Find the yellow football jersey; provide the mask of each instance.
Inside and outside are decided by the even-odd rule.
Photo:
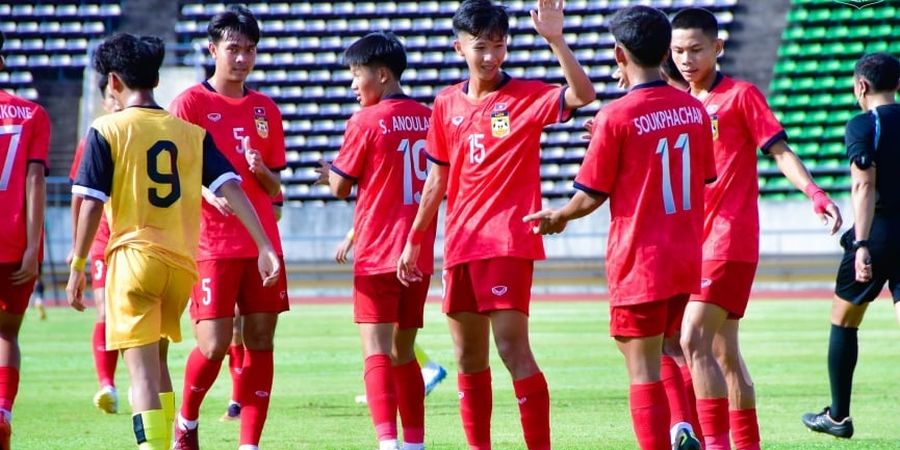
[[[94,121],[87,137],[84,154],[72,192],[105,201],[105,211],[110,227],[110,238],[106,255],[118,248],[128,246],[158,257],[170,265],[196,272],[195,256],[199,238],[201,211],[201,183],[214,191],[229,179],[239,179],[228,162],[217,149],[205,130],[171,115],[161,108],[143,107],[130,107],[120,112],[104,116]]]

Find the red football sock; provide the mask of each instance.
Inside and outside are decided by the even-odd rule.
[[[109,386],[115,387],[115,371],[118,359],[118,351],[115,350],[107,351],[105,338],[106,322],[96,322],[94,328],[92,338],[93,357],[98,380],[100,387]]]
[[[239,379],[243,368],[244,350],[243,345],[231,345],[228,350],[229,360],[229,370],[232,380],[232,389],[231,400],[240,404],[240,387]]]
[[[692,382],[692,376],[689,369],[689,365],[685,364],[680,369],[688,402],[690,418],[689,422],[691,424],[695,434],[700,441],[703,442],[703,435],[697,413],[697,402]]]
[[[375,354],[366,358],[364,364],[364,378],[367,402],[378,440],[383,441],[397,438],[397,426],[396,417],[398,408],[391,359],[389,355],[383,354]]]
[[[730,450],[728,402],[727,398],[720,398],[702,399],[697,399],[697,407],[699,419],[704,436],[705,450]]]
[[[671,450],[669,431],[669,408],[667,403],[666,392],[661,381],[649,383],[631,385],[629,400],[634,430],[641,450]]]
[[[734,443],[737,450],[760,450],[760,439],[756,408],[750,409],[733,410],[729,411],[729,421]]]
[[[684,389],[684,384],[680,370],[672,357],[663,355],[661,359],[661,378],[667,397],[670,413],[670,427],[681,422],[690,422],[689,401],[686,393]]]
[[[19,370],[14,367],[0,367],[0,408],[10,412],[12,412],[13,406],[17,393],[19,385]]]
[[[266,419],[269,405],[274,373],[273,350],[263,351],[245,349],[244,364],[240,379],[241,390],[239,396],[242,402],[241,409],[241,418],[240,445],[258,445]]]
[[[519,405],[520,417],[526,444],[528,450],[550,450],[550,397],[547,383],[543,374],[539,372],[531,376],[513,382],[514,390]]]
[[[210,360],[205,357],[199,348],[195,347],[189,356],[186,364],[183,390],[182,405],[180,413],[184,419],[193,421],[199,419],[199,410],[202,402],[206,394],[213,384],[217,377],[223,360]]]
[[[489,450],[491,446],[491,424],[492,402],[491,370],[489,368],[481,372],[470,374],[458,373],[458,383],[460,402],[460,411],[462,423],[470,450]]]
[[[425,428],[424,389],[424,381],[419,363],[414,359],[409,363],[393,367],[395,390],[397,398],[397,403],[402,425],[403,435],[403,442],[413,444],[424,443]]]

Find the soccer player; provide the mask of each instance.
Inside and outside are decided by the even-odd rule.
[[[114,415],[117,411],[118,399],[115,383],[115,371],[119,355],[117,350],[106,349],[106,335],[105,298],[106,264],[104,255],[109,238],[109,226],[105,214],[100,220],[97,233],[90,248],[89,257],[91,264],[91,280],[94,302],[97,312],[97,316],[92,335],[92,354],[100,388],[93,398],[94,405],[103,412]],[[108,89],[107,77],[99,77],[98,86],[103,97],[102,106],[107,113],[119,112],[122,108]],[[70,182],[75,182],[87,140],[85,136],[79,143],[76,149],[69,175]],[[71,203],[72,223],[76,224],[78,219],[83,196],[74,194]],[[78,228],[73,226],[72,243],[76,241],[75,232]],[[70,264],[74,251],[74,246],[67,259]]]
[[[0,449],[9,450],[10,443],[12,411],[19,385],[20,352],[18,342],[18,333],[38,274],[43,251],[42,238],[46,192],[46,177],[50,131],[50,123],[47,113],[40,105],[0,90],[0,168],[0,202],[4,209],[0,223]],[[4,35],[0,31],[0,51],[5,43]],[[5,67],[5,61],[0,53],[0,71]]]
[[[424,153],[431,111],[403,93],[400,80],[407,63],[405,50],[397,38],[390,33],[374,32],[356,41],[345,50],[344,59],[352,75],[351,87],[363,108],[348,120],[341,149],[330,169],[329,182],[332,193],[340,199],[349,196],[354,184],[359,185],[354,220],[356,255],[354,262],[354,321],[358,324],[363,346],[366,398],[381,450],[398,449],[397,417],[399,411],[403,428],[403,450],[420,450],[424,448],[424,405],[425,387],[414,349],[415,336],[423,324],[423,313],[433,267],[433,255],[429,253],[420,258],[418,268],[426,276],[406,287],[395,276],[395,263],[403,249],[404,240],[415,216],[428,168]],[[433,248],[436,226],[432,225],[424,233],[426,246]]]
[[[846,127],[845,140],[852,182],[851,197],[854,208],[854,226],[842,236],[841,243],[845,251],[837,275],[831,315],[831,328],[828,353],[828,368],[831,391],[831,404],[821,412],[803,415],[803,422],[811,430],[842,438],[851,438],[854,431],[850,413],[852,380],[858,353],[857,332],[869,303],[878,296],[887,281],[897,313],[900,317],[900,225],[900,158],[896,150],[900,137],[900,107],[895,100],[900,78],[900,61],[894,56],[884,53],[866,54],[856,63],[853,80],[853,91],[863,112],[850,120]]]
[[[213,192],[223,195],[251,234],[259,252],[257,265],[262,285],[273,286],[280,275],[280,261],[239,184],[239,179],[203,129],[173,117],[155,103],[152,92],[159,79],[159,70],[164,54],[164,45],[159,38],[117,34],[104,41],[95,51],[93,65],[100,76],[107,77],[110,91],[125,110],[96,119],[92,125],[72,192],[83,197],[77,224],[75,250],[66,292],[70,306],[83,311],[84,269],[88,252],[102,214],[107,214],[110,226],[110,238],[106,254],[108,265],[106,289],[107,349],[121,349],[130,373],[134,431],[139,449],[163,450],[169,447],[170,425],[158,393],[171,390],[171,379],[161,362],[166,359],[165,346],[160,345],[162,336],[176,343],[181,340],[180,318],[197,275],[195,259],[200,228],[201,183]]]
[[[432,253],[423,242],[446,192],[448,196],[445,234],[444,307],[457,356],[461,419],[470,449],[491,449],[490,425],[492,406],[491,370],[489,366],[489,342],[492,329],[497,350],[512,378],[527,449],[550,449],[550,400],[547,382],[534,358],[529,341],[528,319],[534,260],[545,258],[542,241],[521,218],[540,207],[540,137],[544,126],[570,119],[573,110],[596,100],[593,86],[563,37],[563,1],[540,0],[531,15],[535,30],[544,38],[559,61],[568,87],[550,85],[538,80],[513,79],[501,69],[506,56],[509,26],[506,10],[489,0],[463,0],[453,18],[456,52],[465,59],[469,72],[468,80],[445,89],[436,98],[426,145],[427,157],[435,164],[428,175],[419,209],[397,268],[399,278],[407,284],[423,279],[416,265],[421,253]]]
[[[727,77],[716,71],[717,58],[723,48],[723,41],[717,38],[718,25],[714,14],[698,7],[681,10],[672,20],[673,34],[671,49],[676,66],[690,85],[691,94],[702,101],[711,118],[718,180],[705,189],[704,243],[701,294],[692,298],[686,309],[681,338],[697,397],[697,409],[707,450],[729,448],[729,428],[736,446],[740,450],[760,448],[753,384],[740,351],[738,338],[739,320],[745,313],[759,257],[758,183],[756,150],[773,157],[780,171],[812,200],[814,211],[825,224],[832,218],[831,233],[837,232],[841,224],[840,211],[824,191],[816,185],[800,160],[786,144],[787,136],[758,89],[752,84]]]
[[[197,257],[200,279],[193,289],[190,311],[197,338],[197,347],[191,352],[186,365],[182,401],[176,429],[176,449],[198,449],[198,422],[201,403],[217,377],[224,359],[232,343],[235,305],[242,316],[243,357],[237,399],[241,421],[239,444],[242,450],[252,449],[258,446],[267,415],[273,378],[273,343],[278,314],[289,309],[286,277],[283,271],[274,286],[262,287],[255,266],[257,249],[252,238],[233,214],[232,208],[227,200],[213,195],[207,190],[204,194],[199,252]],[[233,6],[211,18],[207,29],[210,41],[208,47],[215,62],[215,71],[210,79],[186,90],[173,101],[171,108],[174,115],[206,129],[222,153],[242,178],[242,186],[277,253],[283,255],[277,222],[272,205],[281,188],[279,172],[287,166],[281,115],[275,102],[270,98],[245,86],[245,81],[254,67],[260,31],[257,21],[249,9],[241,6]]]
[[[700,444],[688,426],[679,429],[675,439],[668,433],[670,414],[666,391],[660,377],[663,336],[671,335],[678,326],[690,293],[699,292],[702,236],[703,184],[715,179],[710,122],[699,101],[667,85],[661,78],[660,66],[667,54],[671,36],[671,26],[661,11],[649,7],[635,6],[621,9],[610,19],[609,26],[615,40],[615,56],[624,85],[630,88],[625,96],[605,106],[595,117],[591,141],[575,183],[578,193],[560,210],[544,210],[526,217],[525,221],[540,221],[535,231],[542,234],[555,234],[563,231],[568,221],[590,214],[609,198],[611,205],[611,221],[607,258],[610,299],[610,333],[625,358],[631,382],[629,395],[634,429],[641,449],[700,449]]]

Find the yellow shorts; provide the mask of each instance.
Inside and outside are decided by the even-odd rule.
[[[173,342],[181,342],[180,319],[189,299],[193,285],[196,281],[196,272],[172,266],[152,254],[131,247],[120,247],[112,252],[107,259],[108,268],[105,291],[106,321],[106,349],[126,349],[150,344],[165,338]]]

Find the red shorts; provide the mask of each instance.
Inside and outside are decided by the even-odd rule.
[[[610,306],[610,335],[614,337],[630,337],[637,338],[661,335],[671,337],[677,334],[680,330],[685,308],[689,298],[689,294],[683,294],[666,299],[645,303],[622,306]]]
[[[742,318],[745,314],[757,268],[757,262],[728,261],[715,260],[702,262],[701,294],[692,297],[690,301],[697,301],[716,305],[728,311],[728,319],[733,320]]]
[[[107,266],[104,257],[100,257],[92,258],[91,263],[91,283],[93,289],[102,289],[105,287],[106,283]]]
[[[423,322],[424,306],[430,284],[430,275],[424,276],[422,281],[405,286],[397,279],[396,272],[366,276],[354,276],[354,322],[359,323],[397,323],[399,328],[403,329],[412,328],[422,328]]]
[[[30,297],[33,291],[37,278],[23,284],[13,285],[9,278],[12,274],[20,269],[22,263],[0,263],[0,308],[8,314],[21,315],[25,313],[29,304]]]
[[[462,312],[486,313],[497,310],[513,309],[528,314],[530,301],[533,275],[533,260],[513,257],[502,257],[472,261],[443,270],[443,311],[448,314]]]
[[[258,271],[256,258],[236,258],[232,259],[198,261],[199,282],[195,285],[191,297],[190,314],[193,321],[230,317],[235,316],[235,304],[242,315],[257,313],[279,313],[289,310],[289,301],[287,293],[287,284],[283,258],[281,258],[282,271],[279,278],[272,287],[263,287]]]

